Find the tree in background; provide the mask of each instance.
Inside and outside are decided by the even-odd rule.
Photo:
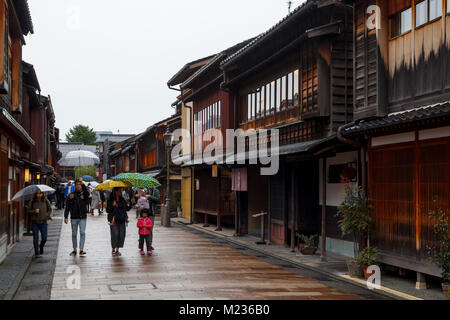
[[[73,127],[73,128],[68,131],[70,132],[66,134],[66,138],[67,142],[72,143],[82,143],[85,145],[96,145],[96,134],[93,130],[93,129],[83,125],[78,125]]]
[[[91,176],[96,179],[98,178],[97,175],[96,167],[94,166],[85,166],[81,167],[76,167],[75,170],[75,179],[77,179],[86,175]]]

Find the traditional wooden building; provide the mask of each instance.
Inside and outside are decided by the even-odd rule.
[[[183,102],[183,97],[190,93],[190,89],[182,89],[181,84],[189,78],[212,59],[215,56],[213,55],[190,62],[185,65],[169,80],[167,84],[170,89],[178,91],[180,93],[177,99],[177,101],[172,104],[172,107],[180,107],[182,123],[181,127],[188,132],[193,132],[193,106],[192,102],[186,103]],[[182,213],[184,218],[191,220],[193,219],[194,203],[194,176],[193,167],[181,167],[182,180],[181,182],[182,204]],[[192,143],[193,139],[183,139],[182,144],[182,153],[180,156],[180,162],[187,162],[193,159],[192,155],[194,147]],[[179,86],[181,88],[176,88],[175,86]]]
[[[267,233],[271,242],[289,245],[294,248],[296,244],[296,233],[321,235],[321,244],[325,256],[325,249],[352,257],[354,244],[348,239],[342,239],[336,224],[335,212],[344,195],[344,185],[340,179],[344,172],[351,172],[350,180],[358,184],[358,153],[356,148],[345,145],[337,140],[337,131],[340,126],[351,121],[353,116],[353,84],[352,9],[338,1],[309,0],[297,8],[285,18],[222,62],[221,66],[224,71],[222,89],[227,91],[233,104],[234,127],[259,132],[264,129],[277,130],[279,138],[279,169],[276,175],[264,176],[259,169],[265,166],[258,162],[257,155],[248,151],[253,142],[247,140],[245,153],[241,154],[235,150],[235,159],[246,159],[246,164],[233,166],[233,178],[236,182],[232,189],[236,191],[237,229],[238,234],[260,234],[261,217],[253,217],[260,213],[268,213]],[[270,133],[268,138],[269,148],[272,143]]]
[[[24,187],[25,183],[43,182],[50,183],[53,177],[55,164],[58,157],[56,150],[58,131],[54,126],[54,115],[50,98],[40,96],[36,91],[40,91],[39,84],[34,70],[32,66],[22,61],[22,48],[25,43],[25,36],[34,31],[27,0],[0,0],[0,62],[0,117],[0,258],[1,262],[14,243],[19,240],[23,233],[25,217],[22,204],[10,202],[14,194]]]
[[[437,244],[428,213],[438,207],[448,211],[450,202],[450,17],[450,1],[442,0],[425,1],[397,0],[378,1],[353,1],[354,11],[354,51],[355,55],[354,86],[354,122],[342,128],[342,133],[349,143],[358,143],[368,155],[368,177],[366,186],[373,206],[374,231],[371,241],[381,251],[380,262],[418,272],[418,288],[423,287],[423,274],[439,276],[441,272],[427,260],[426,247]],[[375,4],[379,9],[378,16],[374,16]]]
[[[221,89],[220,85],[223,79],[223,73],[219,64],[251,41],[247,40],[223,51],[212,58],[182,83],[180,87],[183,92],[182,99],[183,104],[191,106],[192,110],[192,126],[189,131],[192,138],[193,160],[183,164],[185,169],[191,168],[193,175],[194,190],[191,199],[193,206],[193,221],[203,221],[206,227],[210,222],[217,225],[219,231],[222,225],[234,226],[235,220],[235,208],[234,193],[231,187],[232,178],[231,169],[224,165],[224,159],[214,150],[206,156],[205,151],[216,148],[221,150],[220,155],[225,154],[226,144],[226,129],[235,129],[234,112],[234,100],[230,99],[230,93]],[[221,136],[215,136],[214,130]]]

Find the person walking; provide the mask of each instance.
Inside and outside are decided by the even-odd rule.
[[[73,251],[69,254],[72,256],[77,256],[77,241],[78,229],[80,230],[79,255],[83,258],[86,254],[85,250],[84,252],[84,247],[86,236],[87,216],[88,210],[89,193],[86,187],[81,181],[82,180],[77,180],[75,184],[75,192],[69,195],[66,205],[65,214],[64,212],[65,223],[68,224],[69,214],[71,219],[72,235]]]
[[[56,191],[57,197],[57,207],[59,210],[64,209],[65,205],[65,188],[63,184],[59,184]]]
[[[101,214],[101,206],[102,208],[101,201],[99,191],[97,191],[93,190],[91,194],[92,195],[91,202],[91,214],[94,215],[94,210],[97,209],[100,216]]]
[[[73,186],[71,181],[70,180],[65,188],[64,195],[66,204],[69,196],[69,195],[73,193],[74,191],[75,193],[75,187]]]
[[[152,223],[152,225],[150,237],[150,247],[153,252],[155,250],[153,246],[152,247],[153,241],[153,228],[155,224],[155,216],[159,213],[159,209],[158,205],[160,204],[160,193],[158,189],[154,188],[155,189],[150,189],[149,194],[147,197],[149,201],[150,207],[150,214],[149,218],[151,219]]]
[[[147,255],[151,255],[152,253],[150,243],[150,236],[152,228],[153,225],[151,220],[148,216],[149,212],[149,209],[143,209],[141,212],[141,217],[138,219],[137,226],[139,230],[139,243],[140,253],[141,255],[145,255],[144,246],[144,242],[145,242],[147,250]]]
[[[149,201],[145,195],[141,194],[142,195],[138,198],[137,202],[136,219],[137,219],[141,216],[141,212],[145,209],[149,210],[148,214],[150,211],[150,206]]]
[[[31,216],[33,237],[33,244],[35,253],[34,257],[37,258],[44,253],[44,247],[47,241],[48,231],[48,226],[47,222],[51,216],[52,210],[50,201],[46,198],[45,194],[39,191],[33,197],[28,206],[28,211]],[[41,241],[39,245],[39,232],[41,235]]]
[[[105,208],[104,208],[106,200],[105,194],[104,191],[99,191],[99,194],[101,202],[101,208],[100,215],[104,213],[103,212]]]
[[[126,229],[128,222],[128,206],[127,202],[123,196],[123,192],[122,188],[115,188],[111,194],[109,199],[107,202],[106,210],[108,214],[108,221],[110,225],[111,237],[112,255],[118,257],[116,256],[121,256],[119,249],[124,247],[124,244],[126,236]]]

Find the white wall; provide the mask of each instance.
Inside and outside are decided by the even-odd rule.
[[[327,191],[326,189],[327,197],[327,206],[339,206],[344,199],[345,193],[345,189],[344,184],[339,183],[333,184],[327,183]],[[329,166],[332,165],[344,164],[358,161],[358,152],[354,152],[340,153],[332,158],[327,158],[327,170],[326,174],[328,178]],[[322,178],[323,174],[322,170],[323,166],[323,158],[319,162],[320,167],[319,174],[319,205],[322,205]]]

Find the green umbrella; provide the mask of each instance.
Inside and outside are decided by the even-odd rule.
[[[136,173],[122,173],[112,179],[114,181],[120,181],[130,183],[132,186],[143,189],[144,188],[157,188],[161,186],[161,184],[158,180],[147,175]]]

